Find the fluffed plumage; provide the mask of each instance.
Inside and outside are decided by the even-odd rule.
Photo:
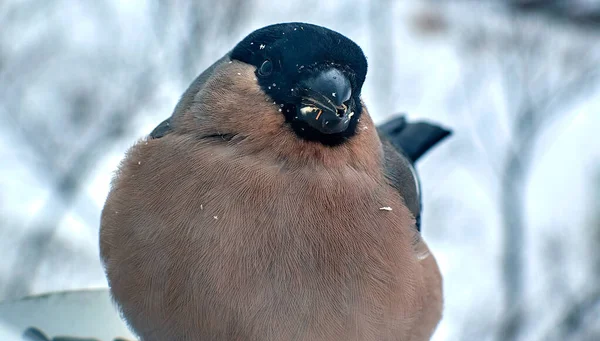
[[[419,181],[411,164],[450,132],[431,124],[416,126],[399,119],[388,124],[386,129],[376,129],[359,95],[368,70],[365,56],[356,44],[339,33],[303,22],[268,26],[250,34],[231,51],[199,76],[183,95],[172,116],[129,150],[115,177],[101,217],[101,254],[113,296],[129,324],[142,340],[428,340],[442,316],[441,276],[435,260],[420,235],[416,222],[421,210]],[[434,130],[436,134],[418,134]]]

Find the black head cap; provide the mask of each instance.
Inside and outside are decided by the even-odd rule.
[[[255,66],[258,82],[261,87],[280,108],[287,122],[298,136],[304,139],[321,142],[326,145],[336,145],[342,143],[355,134],[358,120],[362,110],[360,99],[361,88],[365,80],[367,69],[366,57],[358,45],[343,35],[323,27],[304,23],[284,23],[265,27],[255,31],[242,40],[231,52],[231,58]]]

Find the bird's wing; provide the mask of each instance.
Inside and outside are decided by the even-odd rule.
[[[398,116],[377,127],[379,136],[382,142],[385,159],[384,163],[386,176],[392,186],[400,193],[409,209],[415,217],[417,228],[420,232],[420,220],[422,211],[420,181],[414,165],[416,161],[446,137],[452,132],[432,123],[421,122],[409,123],[404,116]]]

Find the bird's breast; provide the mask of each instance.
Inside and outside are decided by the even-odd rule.
[[[103,214],[104,243],[112,248],[107,265],[110,281],[122,283],[122,288],[137,288],[162,302],[142,309],[161,307],[158,317],[189,305],[197,319],[204,319],[205,328],[217,328],[217,318],[230,321],[240,319],[265,333],[324,333],[356,335],[368,333],[373,323],[388,324],[391,330],[414,319],[423,299],[416,290],[420,284],[419,263],[411,248],[413,218],[398,196],[380,179],[348,167],[329,169],[319,166],[288,168],[280,162],[238,154],[234,151],[207,148],[191,152],[185,149],[165,150],[155,148],[131,152],[116,181]],[[271,330],[274,320],[283,329]],[[412,308],[398,311],[398,305]],[[148,163],[145,168],[136,158]],[[148,302],[148,297],[135,302]]]

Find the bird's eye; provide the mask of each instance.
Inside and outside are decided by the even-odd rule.
[[[258,70],[258,74],[261,76],[265,77],[270,75],[272,73],[273,69],[273,65],[271,61],[267,59],[267,60],[264,61]]]

